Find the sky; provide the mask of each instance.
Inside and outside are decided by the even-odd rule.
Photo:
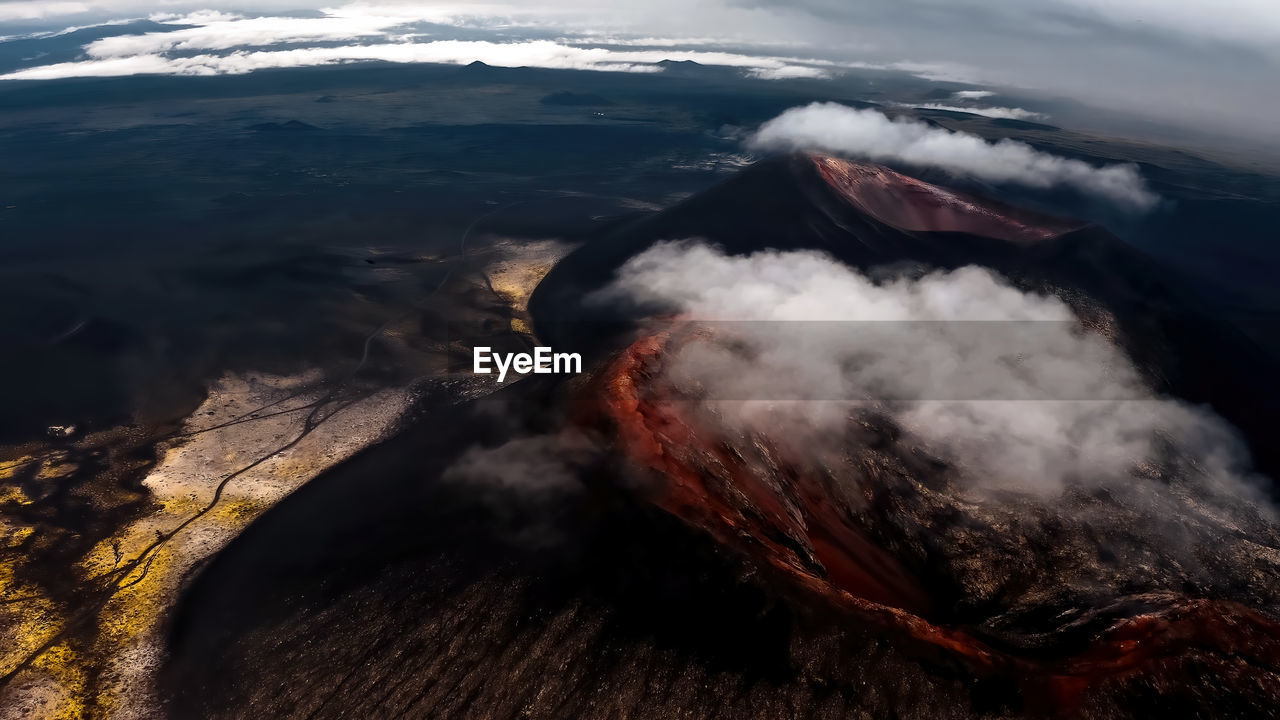
[[[667,58],[733,66],[762,78],[824,77],[859,68],[897,69],[931,78],[970,82],[977,92],[989,87],[1057,97],[1156,119],[1205,132],[1264,143],[1280,142],[1280,3],[1275,0],[691,0],[652,0],[644,4],[579,0],[520,4],[439,2],[272,0],[251,3],[207,0],[0,0],[0,36],[19,36],[144,17],[169,23],[166,31],[104,39],[86,46],[82,58],[69,62],[33,64],[9,78],[36,79],[142,73],[212,74],[371,59],[398,62],[482,62],[611,71],[652,72],[651,63]],[[1017,107],[980,107],[975,96],[956,100],[994,117],[1032,117]]]

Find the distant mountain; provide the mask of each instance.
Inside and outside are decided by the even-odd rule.
[[[712,75],[722,76],[727,73],[738,74],[737,70],[720,66],[707,66],[691,60],[678,61],[669,59],[660,61],[656,65],[662,69],[664,75],[670,77],[698,77]]]
[[[276,133],[284,132],[291,133],[307,133],[319,131],[318,127],[295,119],[283,122],[270,122],[260,123],[250,126],[251,130],[259,132]]]

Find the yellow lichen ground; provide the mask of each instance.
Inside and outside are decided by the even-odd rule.
[[[557,241],[544,240],[540,241],[504,242],[494,246],[501,254],[502,259],[488,266],[485,272],[494,291],[510,308],[513,314],[509,324],[513,332],[525,335],[532,335],[528,307],[529,299],[536,287],[557,262],[569,251],[570,247]]]
[[[66,641],[53,646],[36,658],[31,667],[32,672],[44,675],[58,691],[54,703],[48,708],[49,714],[43,716],[56,720],[78,720],[87,716],[86,696],[87,682],[86,668],[82,657],[70,647]]]
[[[15,551],[35,533],[35,527],[18,523],[0,514],[0,531],[3,535],[5,553],[0,562],[0,652],[0,675],[11,673],[25,658],[34,654],[56,637],[66,621],[60,610],[41,588],[19,579],[20,556]],[[83,704],[85,673],[69,645],[60,642],[41,653],[30,666],[29,674],[40,677],[39,692],[26,694],[25,702],[10,706],[0,695],[0,712],[6,716],[70,719],[83,717]],[[46,480],[58,477],[39,457],[24,456],[2,465],[0,481],[11,479],[20,467],[25,471],[35,470],[36,476]],[[19,487],[0,487],[0,505],[28,506],[33,500]],[[64,455],[52,454],[50,465],[55,467]]]
[[[5,481],[14,478],[19,472],[32,463],[38,461],[37,457],[30,455],[21,455],[11,459],[0,462],[0,481]],[[0,501],[3,501],[4,495],[0,492]]]
[[[403,390],[381,391],[339,411],[336,405],[325,406],[332,415],[297,443],[286,447],[302,434],[306,417],[327,392],[310,377],[236,376],[218,383],[178,436],[163,446],[161,460],[143,482],[155,502],[153,511],[97,545],[72,569],[88,588],[106,588],[109,599],[85,625],[93,630],[87,640],[74,633],[62,636],[70,618],[37,588],[16,579],[16,557],[0,560],[0,600],[15,600],[0,606],[0,675],[33,658],[0,693],[0,718],[138,718],[154,716],[157,708],[152,682],[161,658],[160,626],[191,569],[235,537],[249,522],[327,467],[341,461],[384,434],[408,405],[409,393]],[[64,453],[40,459],[23,456],[1,465],[42,463],[35,476],[53,483],[73,470]],[[12,547],[37,529],[17,526],[0,515],[6,546]],[[5,486],[0,502],[29,502],[19,489]],[[214,503],[215,490],[228,478],[220,498]],[[251,411],[269,403],[278,403],[255,415]],[[91,688],[90,672],[98,674]]]
[[[223,547],[259,515],[325,469],[345,459],[385,434],[409,405],[408,390],[384,390],[342,409],[327,404],[328,419],[295,444],[314,405],[327,396],[317,376],[281,377],[248,375],[223,378],[175,436],[160,447],[161,457],[144,481],[151,508],[143,516],[96,545],[67,571],[92,599],[77,607],[61,607],[43,589],[21,579],[22,543],[39,539],[39,528],[16,521],[9,510],[34,504],[77,469],[66,451],[35,447],[0,450],[0,510],[0,677],[22,667],[0,690],[0,720],[95,720],[99,718],[150,718],[159,714],[153,681],[161,659],[160,625],[195,566]],[[531,336],[527,304],[535,287],[569,247],[557,242],[498,242],[489,249],[497,259],[485,269],[494,290],[509,308],[512,331]],[[84,448],[103,444],[98,438],[81,438]],[[388,326],[387,335],[395,338],[401,330]],[[214,492],[226,480],[216,504]]]

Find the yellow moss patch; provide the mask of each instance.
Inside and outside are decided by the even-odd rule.
[[[548,263],[520,264],[512,262],[500,265],[490,271],[490,280],[495,292],[511,305],[513,309],[522,312],[526,310],[528,301],[534,289],[551,269],[552,265]]]
[[[0,481],[11,479],[34,462],[40,459],[30,455],[24,455],[10,460],[0,461]]]
[[[7,540],[6,547],[12,548],[22,544],[24,541],[34,533],[35,528],[31,526],[9,527],[0,522],[0,527],[4,532]]]
[[[32,499],[24,492],[20,489],[16,487],[4,487],[0,489],[0,504],[13,503],[24,505],[31,503]]]
[[[172,566],[171,553],[162,546],[155,550],[123,579],[120,589],[104,609],[99,619],[99,643],[115,649],[153,629],[167,607],[169,584],[178,578],[171,577]]]
[[[162,498],[160,512],[175,515],[185,515],[192,514],[199,511],[208,504],[208,500],[200,498],[193,493],[185,495]]]
[[[6,605],[0,613],[0,674],[8,673],[57,634],[65,622],[52,603],[35,588],[13,580],[11,564],[0,565],[0,588],[6,598],[17,599],[22,601]]]
[[[77,464],[65,462],[65,453],[60,453],[52,457],[44,460],[40,469],[35,476],[42,480],[52,480],[63,479],[68,477],[78,469]]]
[[[59,643],[41,655],[33,664],[33,669],[46,673],[59,684],[64,691],[64,696],[52,715],[48,716],[50,720],[80,720],[86,717],[85,691],[86,687],[86,674],[81,657],[65,643]]]
[[[219,521],[229,526],[238,528],[246,525],[266,509],[262,504],[249,500],[230,499],[220,503],[208,517],[212,520]]]
[[[401,390],[386,390],[333,417],[299,443],[281,452],[281,447],[304,431],[304,413],[273,415],[215,428],[251,409],[280,399],[295,386],[306,388],[306,378],[248,377],[229,377],[213,389],[205,403],[185,425],[186,436],[170,443],[143,483],[152,500],[147,513],[98,543],[70,569],[88,592],[116,590],[92,621],[93,636],[72,638],[75,644],[58,643],[28,665],[12,688],[38,718],[109,717],[132,708],[150,708],[158,702],[151,684],[161,651],[160,626],[186,578],[199,562],[218,550],[259,515],[315,475],[375,440],[399,417],[411,397]],[[26,598],[24,602],[0,606],[0,675],[14,669],[61,632],[69,621],[50,598],[16,580],[18,558],[0,562],[0,598]],[[22,475],[50,479],[49,487],[76,469],[63,452],[41,457],[17,457]],[[34,529],[0,517],[0,532],[14,543],[31,536]],[[283,401],[273,410],[307,406],[324,392],[315,388]],[[32,501],[18,488],[0,487],[0,502],[24,503]],[[234,474],[216,505],[203,515],[220,484]],[[0,691],[0,717],[10,720],[3,708],[16,697]],[[17,471],[12,460],[2,465],[12,478]]]

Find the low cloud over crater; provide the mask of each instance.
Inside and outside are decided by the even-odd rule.
[[[992,141],[971,134],[948,130],[907,118],[892,119],[875,110],[857,109],[834,103],[817,103],[790,109],[762,125],[748,143],[758,150],[818,150],[855,156],[883,162],[897,162],[940,169],[994,183],[1013,183],[1039,189],[1066,187],[1135,210],[1147,210],[1157,205],[1158,197],[1149,190],[1137,167],[1130,164],[1098,166],[1040,151],[1024,143],[1007,139]]]
[[[1072,487],[1154,497],[1176,505],[1175,495],[1191,487],[1203,500],[1241,508],[1259,499],[1246,453],[1234,430],[1218,416],[1151,391],[1129,359],[1112,342],[1083,328],[1067,305],[1055,296],[1023,292],[984,268],[972,267],[914,277],[870,278],[819,252],[764,252],[734,257],[701,243],[662,243],[629,261],[602,297],[673,310],[694,321],[714,321],[704,339],[685,344],[664,365],[668,379],[690,396],[704,398],[733,432],[757,432],[833,458],[843,456],[851,414],[868,410],[885,415],[928,450],[956,466],[974,493],[1014,492],[1049,500]],[[1171,490],[1168,478],[1177,478],[1184,490]]]

